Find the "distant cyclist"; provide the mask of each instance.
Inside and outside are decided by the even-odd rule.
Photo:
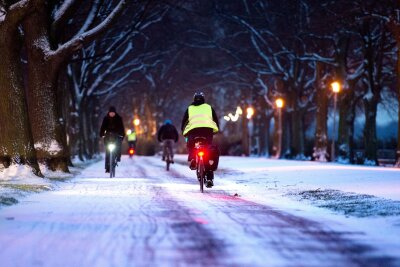
[[[176,128],[172,123],[168,118],[160,128],[157,135],[158,141],[163,143],[163,151],[162,160],[164,161],[166,157],[166,153],[167,149],[169,150],[170,154],[171,163],[174,163],[173,158],[174,154],[173,153],[173,144],[177,142],[179,137],[179,136],[178,132]]]
[[[130,129],[127,132],[127,139],[129,148],[133,148],[135,150],[136,148],[137,136],[135,131]]]
[[[218,118],[213,108],[209,104],[205,103],[205,98],[204,93],[200,92],[196,92],[194,95],[192,104],[188,108],[185,113],[182,122],[181,129],[185,137],[187,137],[188,160],[190,163],[190,168],[195,169],[196,167],[194,147],[195,146],[194,139],[197,137],[202,137],[206,138],[208,144],[211,145],[213,138],[213,134],[219,132],[219,125]]]
[[[108,149],[107,150],[107,145],[111,142],[116,142],[116,152],[117,160],[120,161],[121,155],[121,143],[125,133],[122,117],[116,113],[115,107],[111,106],[107,114],[104,118],[101,126],[100,133],[100,137],[104,137],[104,141],[106,153],[105,166],[106,172],[110,172],[109,163],[109,159],[110,153]]]

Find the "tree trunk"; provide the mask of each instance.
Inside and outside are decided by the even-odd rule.
[[[355,100],[354,91],[352,87],[346,90],[344,90],[339,94],[341,95],[339,103],[339,129],[337,156],[340,160],[344,161],[353,162],[354,158],[352,157],[353,153],[354,124],[355,114]]]
[[[43,7],[37,13],[33,13],[25,19],[24,25],[28,64],[28,100],[29,112],[31,116],[31,124],[37,157],[39,161],[45,163],[48,168],[53,171],[59,170],[64,172],[68,172],[69,155],[68,150],[65,144],[64,132],[60,120],[62,119],[59,114],[57,96],[57,88],[59,69],[59,58],[53,57],[45,52],[45,47],[50,47],[48,37],[47,16]]]
[[[365,162],[363,163],[378,165],[377,156],[377,150],[378,146],[377,141],[376,122],[377,110],[378,102],[374,96],[370,99],[365,99],[364,102],[365,116],[366,120],[365,123],[364,132]]]
[[[243,114],[241,117],[242,138],[241,142],[242,146],[242,154],[247,156],[251,155],[249,153],[250,148],[249,139],[248,122],[246,116]],[[246,110],[244,105],[243,107],[242,105],[242,110]]]
[[[291,138],[291,153],[293,157],[298,158],[304,158],[304,133],[303,112],[300,110],[293,110],[295,111],[291,113],[291,134],[290,132]]]
[[[313,158],[317,161],[326,162],[329,157],[327,148],[328,148],[327,128],[328,110],[328,102],[327,81],[322,79],[322,68],[321,63],[317,62],[316,70],[317,74],[316,85],[317,94],[316,99],[317,104],[316,117],[316,124],[315,141],[313,151]]]
[[[398,26],[398,31],[396,31],[397,35],[396,34],[397,52],[397,85],[398,95],[397,93],[398,101],[398,130],[397,145],[396,158],[396,162],[395,166],[400,168],[400,26]]]
[[[17,25],[10,25],[4,20],[0,25],[0,49],[1,53],[0,70],[0,161],[6,168],[11,164],[25,164],[30,167],[33,173],[39,176],[42,176],[36,159],[32,136],[29,122],[23,78],[20,57],[21,47],[17,29]]]
[[[283,110],[281,109],[276,109],[274,113],[274,122],[273,137],[273,141],[272,152],[274,156],[272,157],[277,159],[282,157],[283,147]]]
[[[267,116],[265,113],[261,113],[259,120],[258,138],[259,140],[259,148],[258,150],[259,154],[257,155],[262,156],[269,157],[269,148],[270,128],[271,116]]]

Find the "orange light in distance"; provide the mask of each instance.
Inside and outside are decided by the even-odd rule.
[[[275,100],[275,103],[278,108],[282,108],[284,106],[284,102],[282,98],[279,98]]]
[[[135,126],[139,126],[140,124],[140,120],[139,119],[135,119],[134,118],[133,123]]]
[[[332,91],[335,93],[339,93],[341,89],[341,84],[338,82],[333,82],[332,84],[331,82]]]

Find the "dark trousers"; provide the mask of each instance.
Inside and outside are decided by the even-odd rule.
[[[197,128],[192,130],[188,133],[186,137],[188,138],[187,143],[188,157],[188,161],[190,161],[195,158],[195,148],[194,150],[195,144],[195,138],[197,137],[201,137],[206,138],[208,146],[212,144],[213,136],[213,130],[210,128]]]
[[[136,149],[136,141],[128,141],[128,145],[130,149],[131,148]]]
[[[163,157],[165,158],[167,154],[167,150],[169,150],[169,154],[171,157],[172,160],[174,156],[173,148],[174,140],[172,139],[166,139],[164,140],[163,141]]]

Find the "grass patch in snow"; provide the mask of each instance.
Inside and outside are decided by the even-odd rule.
[[[8,188],[13,189],[18,191],[29,192],[33,192],[38,193],[44,191],[48,191],[52,189],[50,187],[46,185],[28,184],[0,184],[0,187]]]
[[[400,201],[396,201],[380,198],[370,195],[344,192],[337,190],[323,190],[317,189],[315,190],[310,190],[294,193],[292,192],[287,194],[297,198],[302,201],[308,201],[317,206],[322,208],[326,208],[345,215],[348,216],[362,217],[385,216],[400,216]]]
[[[10,206],[18,203],[18,200],[16,198],[12,197],[0,196],[0,207],[1,205]]]

